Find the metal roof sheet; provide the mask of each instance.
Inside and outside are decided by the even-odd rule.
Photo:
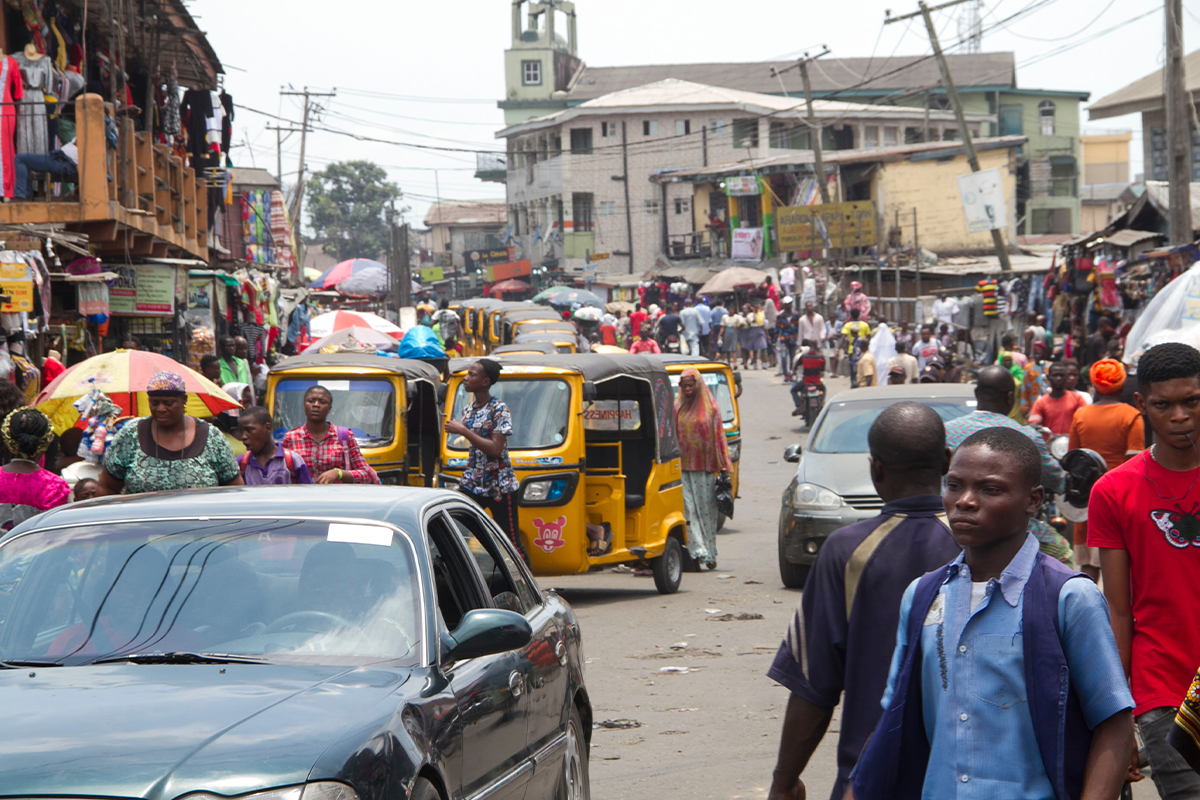
[[[492,225],[499,226],[507,224],[507,216],[506,201],[502,199],[496,200],[462,201],[442,201],[431,205],[424,219],[424,224],[428,226],[441,225]]]
[[[1150,231],[1142,231],[1130,229],[1123,229],[1103,238],[1105,243],[1118,247],[1130,247],[1140,242],[1156,237],[1166,239],[1167,237],[1162,233]]]
[[[1099,99],[1088,107],[1089,119],[1094,120],[1120,116],[1125,114],[1162,108],[1164,95],[1163,84],[1163,70],[1159,69],[1138,79],[1116,91]],[[1194,95],[1200,92],[1200,49],[1185,56],[1186,90]]]

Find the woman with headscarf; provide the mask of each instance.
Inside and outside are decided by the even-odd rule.
[[[1074,412],[1069,433],[1069,449],[1087,448],[1093,450],[1103,458],[1110,471],[1146,448],[1143,417],[1135,408],[1123,402],[1122,395],[1126,379],[1126,373],[1121,363],[1112,359],[1104,359],[1094,363],[1090,369],[1090,377],[1096,396],[1091,404],[1082,406]],[[1087,547],[1087,522],[1074,524],[1074,545],[1075,565],[1095,580],[1099,580],[1100,566],[1097,547]]]
[[[712,394],[695,368],[687,368],[681,375],[675,406],[678,437],[681,459],[685,514],[688,531],[688,551],[697,568],[701,563],[713,570],[717,565],[716,533],[719,515],[716,498],[718,474],[732,471],[732,463],[728,451],[721,413]]]
[[[99,495],[132,494],[147,492],[243,484],[239,468],[227,442],[214,427],[185,413],[187,394],[184,378],[174,371],[161,371],[152,376],[147,386],[150,416],[129,421],[118,431],[105,455],[104,467],[99,479]]]
[[[7,415],[0,426],[0,435],[6,448],[13,456],[0,470],[0,530],[7,530],[41,512],[66,503],[69,498],[70,489],[64,479],[40,466],[39,461],[54,438],[51,422],[45,414],[33,408],[21,407]]]

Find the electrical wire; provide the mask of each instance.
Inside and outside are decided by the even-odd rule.
[[[1094,18],[1078,30],[1070,34],[1064,36],[1048,38],[1036,37],[1017,33],[1014,31],[1008,31],[1009,35],[1028,40],[1043,42],[1056,42],[1069,40],[1084,32],[1094,24],[1115,4],[1117,0],[1111,0]]]

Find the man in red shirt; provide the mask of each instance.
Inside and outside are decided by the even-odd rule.
[[[1078,392],[1066,391],[1067,373],[1067,365],[1060,363],[1055,363],[1048,368],[1047,377],[1051,389],[1050,393],[1040,396],[1034,403],[1028,418],[1029,423],[1034,425],[1042,424],[1049,428],[1053,435],[1066,435],[1070,433],[1071,426],[1076,410],[1088,404]]]
[[[1136,705],[1134,712],[1158,792],[1163,799],[1200,797],[1200,778],[1166,740],[1200,659],[1200,542],[1200,396],[1200,351],[1179,342],[1152,347],[1139,358],[1135,402],[1155,434],[1155,446],[1107,472],[1092,490],[1089,503],[1087,545],[1099,548],[1104,593],[1110,607],[1111,623]]]
[[[630,315],[630,329],[634,337],[639,336],[642,326],[648,321],[648,316],[640,303],[639,303],[634,311]]]

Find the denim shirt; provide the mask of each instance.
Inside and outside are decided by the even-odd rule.
[[[1023,547],[998,579],[989,580],[983,601],[971,612],[972,577],[961,555],[951,563],[950,575],[926,617],[922,631],[920,672],[923,717],[931,754],[921,797],[939,800],[943,798],[1002,797],[1052,800],[1055,794],[1042,762],[1026,696],[1022,627],[1023,593],[1038,551],[1038,540],[1028,534]],[[1095,584],[1085,579],[1067,580],[1058,597],[1060,634],[1072,681],[1089,729],[1133,704],[1110,627],[1107,604]],[[907,623],[915,589],[915,580],[903,597],[896,644],[882,705],[889,706],[907,637]]]

